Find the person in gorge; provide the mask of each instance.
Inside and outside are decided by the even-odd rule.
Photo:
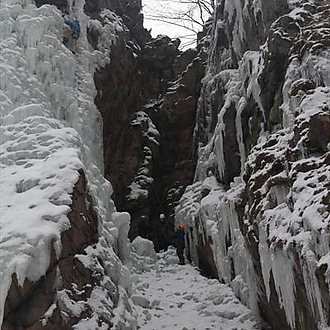
[[[149,229],[146,220],[146,216],[142,215],[138,224],[138,228],[139,236],[144,238],[149,239]]]
[[[168,245],[168,243],[167,222],[164,214],[160,214],[159,217],[157,225],[157,250],[160,251],[167,251],[169,243]]]
[[[172,235],[172,240],[173,244],[176,249],[176,252],[179,259],[179,263],[180,265],[184,265],[185,263],[184,257],[185,241],[185,225],[183,224],[179,224],[181,225],[178,225],[176,230]]]

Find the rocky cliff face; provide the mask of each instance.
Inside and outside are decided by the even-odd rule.
[[[67,329],[76,324],[83,318],[92,316],[91,306],[88,306],[88,300],[92,299],[94,289],[101,286],[101,283],[104,279],[104,271],[96,258],[94,262],[99,266],[98,272],[94,267],[86,267],[82,261],[85,253],[84,249],[98,242],[98,222],[91,197],[86,190],[86,179],[82,170],[79,179],[73,190],[71,211],[68,215],[71,227],[62,233],[62,253],[58,259],[53,249],[49,267],[44,277],[35,282],[26,279],[21,287],[14,273],[11,286],[6,301],[2,329]],[[81,311],[73,314],[69,304],[86,305]],[[98,321],[111,325],[111,312]],[[113,284],[113,292],[109,293],[109,301],[116,296],[116,288]]]
[[[173,40],[163,35],[153,40],[141,26],[132,33],[129,24],[128,29],[123,32],[111,49],[110,63],[95,74],[95,82],[98,93],[95,102],[102,114],[104,125],[104,144],[105,174],[114,187],[114,199],[118,209],[129,211],[132,217],[130,233],[130,239],[138,235],[138,224],[142,215],[146,216],[150,238],[156,239],[157,220],[160,213],[165,213],[169,217],[173,215],[173,208],[177,203],[186,185],[192,181],[195,163],[192,157],[193,151],[192,142],[196,111],[201,79],[204,74],[205,52],[201,48],[199,52],[192,50],[183,53],[178,50],[179,40]],[[96,45],[97,34],[91,32],[91,43]]]
[[[108,64],[99,68],[94,77],[97,91],[95,102],[103,117],[104,166],[106,178],[112,183],[114,190],[113,198],[118,210],[128,210],[132,216],[130,238],[138,236],[138,224],[142,215],[147,217],[149,236],[155,240],[156,234],[157,220],[160,213],[165,213],[168,218],[173,220],[173,208],[177,203],[186,185],[192,181],[195,164],[193,157],[195,147],[192,147],[193,130],[200,87],[200,81],[204,74],[206,55],[204,47],[200,47],[199,51],[191,50],[183,53],[178,49],[180,42],[163,35],[153,40],[148,31],[143,28],[142,6],[140,1],[85,1],[84,12],[90,17],[100,23],[88,25],[88,40],[94,49],[103,51],[100,45],[104,31],[98,25],[114,24],[118,18],[124,28],[117,32],[116,41],[112,44]],[[74,13],[74,4],[65,0],[57,1],[46,1],[38,0],[37,5],[48,3],[54,4],[61,9],[70,8]],[[104,10],[110,10],[115,16],[107,15]]]
[[[329,326],[329,193],[330,92],[329,87],[329,3],[325,1],[302,2],[284,1],[256,1],[232,2],[223,0],[218,2],[212,33],[211,51],[202,88],[194,140],[200,143],[195,181],[185,192],[176,213],[177,221],[188,223],[187,239],[189,246],[189,257],[200,264],[206,273],[230,284],[242,300],[256,311],[274,329],[323,329]],[[204,185],[211,178],[217,182],[212,185]]]

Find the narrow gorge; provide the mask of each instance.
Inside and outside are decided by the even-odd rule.
[[[161,246],[158,236],[159,214],[164,213],[171,230],[179,223],[185,224],[187,259],[205,276],[231,288],[237,298],[250,309],[263,330],[330,330],[330,0],[218,0],[213,14],[197,37],[197,47],[186,50],[180,49],[180,40],[163,35],[153,37],[143,25],[142,2],[137,0],[4,0],[0,4],[0,67],[1,146],[0,154],[1,196],[0,320],[2,330],[75,329],[139,329],[135,310],[132,259],[137,259],[132,242],[139,234],[140,218],[145,217],[149,237],[158,253]],[[62,43],[62,10],[68,10],[78,17],[82,30],[75,56]]]

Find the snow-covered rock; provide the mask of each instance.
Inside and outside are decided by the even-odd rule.
[[[102,52],[92,49],[87,40],[87,26],[96,23],[83,13],[84,1],[69,2],[70,8],[80,20],[81,30],[76,57],[62,43],[63,34],[61,13],[54,5],[44,5],[37,8],[33,1],[5,0],[0,3],[0,83],[1,141],[0,150],[1,202],[0,281],[0,321],[3,329],[48,327],[54,323],[59,327],[82,329],[99,329],[114,326],[118,329],[134,328],[136,322],[129,307],[130,273],[123,264],[128,253],[127,234],[129,227],[129,215],[116,213],[114,204],[111,200],[112,188],[103,175],[102,119],[94,103],[96,92],[93,79],[95,69],[107,63],[111,44],[116,41],[116,32],[122,30],[121,22],[108,13],[108,20],[103,27],[108,33],[99,39]]]
[[[218,10],[215,16],[211,53],[204,79],[198,112],[200,117],[195,130],[196,136],[200,142],[195,181],[185,192],[176,211],[176,221],[187,224],[186,236],[189,249],[187,256],[207,272],[230,284],[237,296],[257,314],[261,315],[275,329],[329,329],[329,279],[328,262],[330,213],[329,208],[329,196],[330,168],[328,144],[330,137],[330,95],[329,70],[330,66],[329,39],[329,4],[325,1],[287,1],[273,1],[266,10],[266,1],[218,1]],[[213,187],[206,195],[203,191],[209,170],[213,173],[221,188]],[[257,21],[257,30],[250,31],[245,24]],[[266,30],[259,34],[261,25]]]

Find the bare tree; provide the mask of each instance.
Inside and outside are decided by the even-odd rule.
[[[159,5],[151,7],[152,6],[144,5],[144,16],[146,21],[161,22],[169,25],[173,27],[178,27],[182,32],[177,36],[184,41],[182,45],[183,48],[190,46],[196,42],[196,34],[201,31],[206,21],[212,14],[215,7],[215,0],[170,0],[168,1],[164,1]]]

